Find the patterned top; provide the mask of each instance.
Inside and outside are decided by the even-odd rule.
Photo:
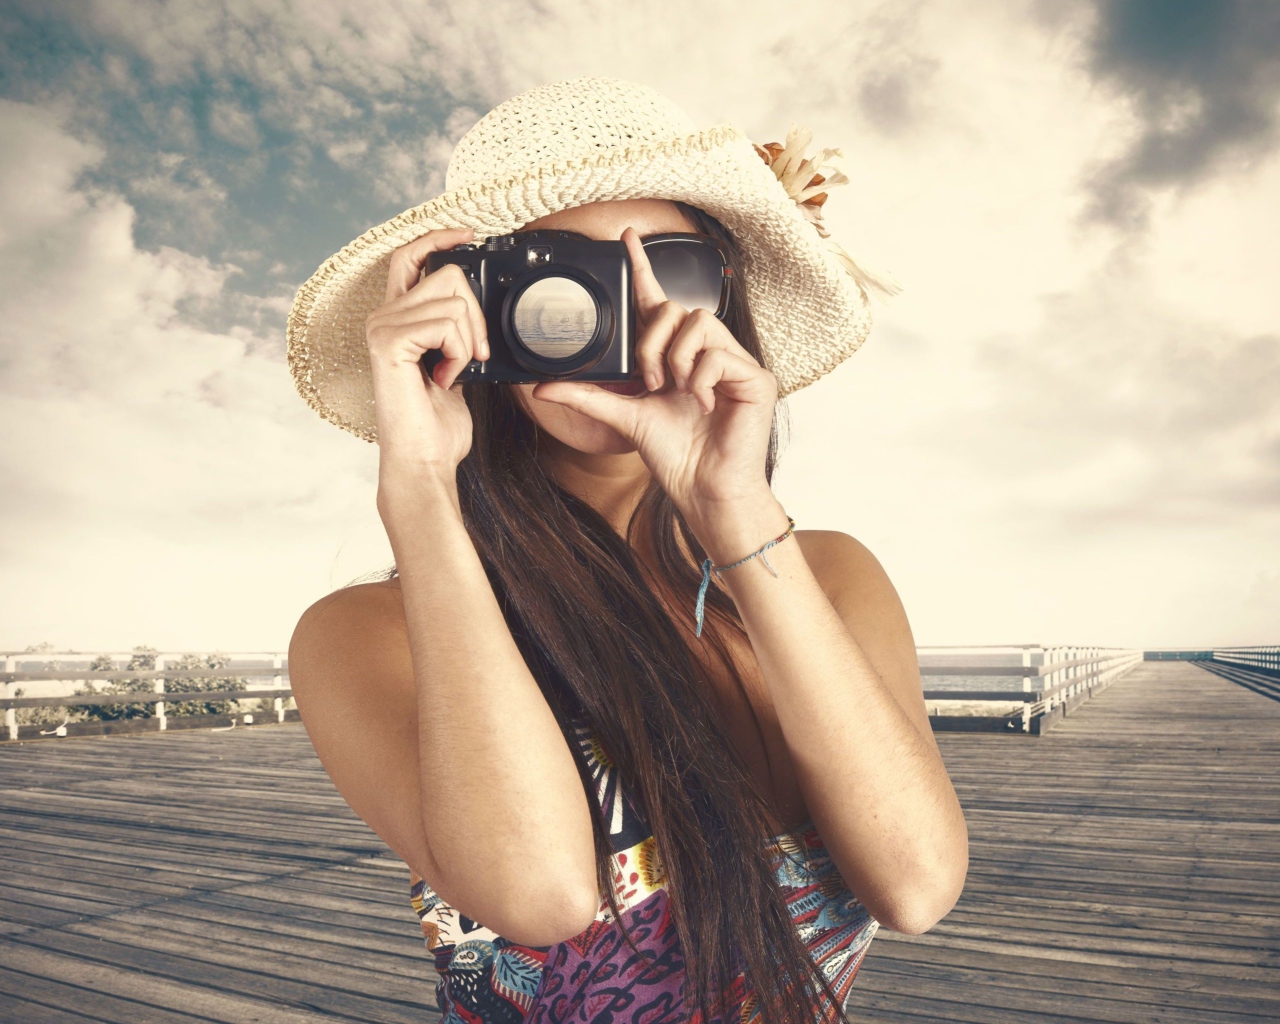
[[[443,1024],[557,1024],[607,1019],[619,1024],[701,1024],[701,1012],[689,1013],[681,998],[684,968],[654,837],[621,787],[613,761],[586,728],[577,728],[575,736],[589,763],[597,799],[609,818],[615,893],[628,932],[652,968],[636,961],[604,896],[594,922],[578,936],[546,948],[517,945],[450,907],[417,874],[411,874],[411,902],[420,919],[427,949],[433,952],[439,980],[436,993]],[[846,998],[878,924],[845,885],[811,821],[768,842],[767,848],[797,931],[841,1002]],[[741,975],[734,984],[732,1002],[741,1024],[748,1024],[759,1016],[756,998]]]

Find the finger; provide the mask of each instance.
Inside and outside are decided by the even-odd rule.
[[[465,299],[461,296],[446,296],[420,305],[397,308],[393,306],[383,308],[370,317],[366,330],[371,348],[379,334],[384,338],[396,338],[400,336],[392,333],[396,328],[410,328],[417,324],[432,323],[437,320],[452,320],[466,352],[468,365],[476,356],[476,341]],[[414,356],[421,357],[421,351]]]
[[[635,359],[650,391],[656,391],[664,385],[666,378],[664,354],[688,317],[688,311],[675,302],[667,301],[657,307],[643,328],[635,347]]]
[[[491,355],[487,333],[487,323],[478,299],[465,272],[454,263],[441,268],[442,288],[448,288],[448,294],[460,297],[464,301],[475,357],[486,361]],[[429,276],[418,287],[423,287],[434,275]],[[451,268],[452,272],[446,275],[442,273]]]
[[[632,266],[633,288],[637,311],[642,321],[646,321],[668,299],[655,276],[639,235],[634,228],[628,227],[620,237],[627,247]]]
[[[463,338],[458,321],[451,319],[440,321],[428,321],[428,323],[449,325],[442,329],[439,347],[444,358],[433,368],[431,376],[434,382],[442,388],[447,389],[452,387],[457,377],[470,363],[472,356],[470,346]]]
[[[444,357],[434,369],[432,379],[441,387],[451,387],[458,374],[471,362],[470,349],[463,338],[457,321],[451,317],[431,320],[421,320],[405,325],[379,325],[370,331],[369,344],[371,356],[393,363],[418,362],[426,351],[439,349]]]
[[[564,381],[545,381],[537,384],[531,393],[534,399],[564,406],[605,424],[633,442],[636,438],[639,416],[640,401],[636,398],[619,395],[587,383]]]
[[[713,349],[704,351],[689,381],[689,391],[697,400],[705,415],[714,410],[718,392],[735,401],[763,404],[776,401],[777,383],[773,374],[752,361],[744,359],[725,349]]]
[[[689,381],[700,353],[708,349],[723,350],[739,354],[733,350],[741,348],[726,327],[711,313],[703,308],[691,312],[668,347],[666,357],[677,390],[687,393]]]
[[[441,229],[431,231],[392,251],[385,298],[387,302],[406,293],[417,283],[429,253],[450,248],[473,239],[475,233],[469,229]]]
[[[471,280],[458,264],[446,264],[432,274],[428,274],[393,304],[406,308],[423,305],[439,298],[458,297],[465,305],[468,332],[475,341],[475,357],[485,361],[489,356],[489,331],[479,299],[471,287]]]
[[[411,306],[399,307],[385,307],[376,314],[376,323],[383,326],[392,327],[407,326],[420,321],[450,318],[456,322],[472,356],[476,358],[479,342],[474,333],[474,323],[470,313],[470,306],[464,295],[448,294],[438,298],[434,298]]]
[[[452,296],[462,299],[466,304],[465,314],[469,322],[476,358],[487,360],[490,354],[485,317],[469,281],[462,269],[455,264],[446,264],[414,285],[409,291],[395,298],[379,309],[378,313],[414,309],[436,300]]]

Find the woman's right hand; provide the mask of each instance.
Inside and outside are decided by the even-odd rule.
[[[382,485],[388,474],[452,473],[471,448],[472,430],[471,416],[455,379],[472,359],[488,360],[490,352],[483,313],[461,269],[449,264],[419,280],[427,255],[473,239],[471,229],[433,230],[392,252],[385,302],[366,320],[366,339],[370,353]],[[428,378],[418,361],[430,349],[441,349],[444,357]]]

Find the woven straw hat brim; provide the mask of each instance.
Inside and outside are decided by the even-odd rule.
[[[510,233],[545,215],[592,202],[646,197],[682,201],[713,215],[733,234],[741,252],[748,297],[767,365],[777,377],[781,397],[816,381],[857,350],[871,329],[868,296],[844,269],[743,133],[727,125],[657,143],[619,148],[448,191],[373,228],[330,257],[299,290],[287,322],[287,359],[299,393],[322,417],[368,441],[376,441],[373,392],[364,321],[384,300],[391,252],[429,231],[444,228],[473,228],[477,238]]]

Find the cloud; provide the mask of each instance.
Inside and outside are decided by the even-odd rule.
[[[1092,179],[1090,216],[1129,229],[1144,228],[1150,215],[1150,190],[1187,188],[1228,167],[1247,167],[1275,147],[1280,106],[1280,6],[1241,0],[1106,0],[1099,3],[1089,62],[1093,75],[1128,98],[1137,121],[1136,136],[1124,155],[1099,167]]]
[[[0,54],[4,94],[58,113],[70,136],[94,140],[104,154],[87,172],[95,186],[122,196],[135,211],[134,233],[143,249],[175,248],[244,269],[227,283],[228,290],[248,296],[249,321],[240,321],[231,302],[208,311],[231,319],[209,320],[207,328],[255,327],[254,309],[287,283],[294,288],[327,256],[369,226],[426,197],[419,192],[439,180],[454,139],[465,129],[456,116],[474,94],[449,71],[457,62],[436,56],[411,10],[384,3],[294,5],[281,2],[182,4],[97,2],[88,4],[24,5],[6,15]]]
[[[222,99],[211,104],[209,116],[210,128],[215,136],[241,149],[252,150],[259,146],[262,140],[254,115],[237,105],[234,101]]]
[[[1063,533],[1077,534],[1115,527],[1238,523],[1261,518],[1280,520],[1280,332],[1243,337],[1217,324],[1179,316],[1154,299],[1140,276],[1112,276],[1094,281],[1081,291],[1045,297],[1043,325],[1029,336],[991,338],[974,350],[990,386],[987,415],[946,440],[955,452],[988,470],[1017,465],[1014,507],[1046,517]]]
[[[307,546],[315,522],[348,517],[353,500],[371,501],[372,479],[367,446],[340,440],[297,401],[277,342],[241,327],[222,333],[203,329],[186,310],[223,299],[234,268],[171,248],[141,251],[132,240],[133,210],[120,195],[81,184],[103,152],[67,135],[45,109],[0,100],[0,133],[8,142],[0,156],[0,413],[0,478],[5,481],[6,501],[0,504],[0,566],[6,578],[1,614],[9,647],[43,636],[64,642],[165,642],[202,646],[203,618],[223,615],[218,605],[234,592],[255,609],[261,625],[245,631],[262,646],[279,646],[301,606],[327,589],[331,554]],[[297,573],[284,583],[257,579],[254,563],[278,565],[298,551]],[[70,622],[80,623],[78,636],[65,634]]]
[[[964,325],[917,333],[906,309],[883,311],[869,344],[828,378],[788,399],[795,437],[783,457],[776,491],[798,524],[846,530],[870,546],[893,578],[919,643],[1086,642],[1121,645],[1244,644],[1269,642],[1276,619],[1276,575],[1269,567],[1280,564],[1280,402],[1280,332],[1249,334],[1171,306],[1140,273],[1117,270],[1040,299],[1038,320],[1028,327],[968,336]],[[923,304],[938,305],[932,287]]]
[[[85,197],[72,188],[83,171],[102,158],[102,148],[50,129],[45,117],[33,108],[0,100],[0,114],[6,125],[6,150],[11,157],[0,162],[0,200],[4,216],[0,223],[0,244],[11,244],[84,209]],[[14,159],[12,155],[22,153],[26,159]]]
[[[750,131],[781,139],[792,120],[858,117],[872,134],[908,135],[933,113],[937,68],[919,4],[834,7],[819,0],[800,0],[784,9],[773,4],[718,2],[679,8],[654,0],[618,6],[603,20],[596,5],[577,0],[490,6],[444,0],[406,4],[389,0],[325,0],[301,5],[283,0],[214,0],[196,5],[148,0],[94,0],[86,4],[23,5],[7,26],[5,89],[12,98],[61,109],[70,132],[99,139],[107,152],[93,173],[98,184],[123,195],[136,210],[138,239],[145,248],[169,246],[245,267],[230,289],[253,294],[265,269],[282,262],[296,285],[331,253],[365,229],[442,190],[445,165],[457,139],[489,108],[512,94],[549,79],[597,73],[642,79],[663,90],[705,124],[731,119]],[[823,25],[825,59],[815,62],[813,25]]]

